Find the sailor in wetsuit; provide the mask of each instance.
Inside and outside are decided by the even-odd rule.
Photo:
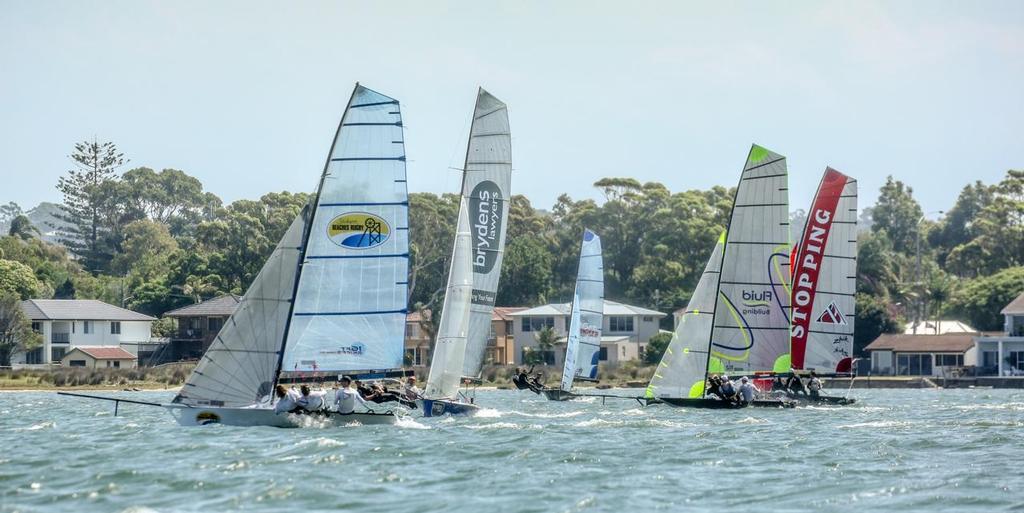
[[[733,402],[738,402],[736,387],[729,378],[728,376],[723,374],[721,378],[721,388],[720,386],[721,395],[724,399]]]
[[[527,381],[530,390],[537,394],[540,394],[544,388],[543,382],[544,378],[543,373],[539,372],[535,374],[532,380]]]
[[[513,384],[520,390],[526,389],[530,389],[529,379],[529,375],[533,370],[535,366],[531,366],[529,370],[521,369],[516,369],[515,375],[512,379]]]
[[[790,394],[802,394],[806,395],[807,392],[801,380],[794,369],[791,369],[791,375],[788,379],[786,383],[786,388]]]
[[[822,383],[813,370],[810,374],[810,379],[807,386],[808,391],[810,396],[816,398],[820,397],[820,391],[822,388]]]
[[[721,386],[722,384],[721,379],[718,375],[714,375],[708,376],[707,395],[713,395],[717,397],[722,400],[725,399],[721,391]]]

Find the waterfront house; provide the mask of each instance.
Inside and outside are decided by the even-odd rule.
[[[975,337],[975,345],[979,358],[977,376],[1024,376],[1024,293],[1021,294],[999,312],[1004,316],[1004,329],[1002,333],[993,333]]]
[[[920,376],[947,376],[966,366],[975,366],[977,359],[977,351],[975,347],[975,337],[978,333],[951,333],[938,335],[916,334],[882,334],[863,349],[870,355],[871,375]]]
[[[64,355],[60,362],[65,367],[81,367],[93,369],[100,368],[137,368],[138,357],[118,346],[80,346],[72,349]]]
[[[659,333],[659,321],[667,314],[646,308],[605,300],[603,308],[604,317],[600,353],[599,357],[601,362],[615,364],[639,358],[650,338]],[[540,351],[536,336],[538,332],[546,326],[553,328],[557,339],[554,348],[542,352],[541,357],[544,362],[550,365],[561,366],[565,355],[565,341],[567,334],[571,305],[567,303],[554,303],[518,311],[509,315],[513,318],[514,356],[516,364],[523,364],[529,352]]]
[[[190,360],[199,359],[209,347],[228,318],[233,314],[241,300],[240,296],[228,294],[166,312],[163,316],[175,320],[176,327],[170,338],[169,354],[163,355],[161,359],[167,361]]]
[[[406,322],[404,343],[405,357],[405,364],[413,366],[425,366],[429,365],[430,359],[432,338],[428,330],[424,328],[423,317],[420,312],[409,312],[406,317]]]
[[[141,351],[151,350],[151,328],[153,317],[95,300],[51,299],[31,299],[20,302],[21,309],[31,321],[33,330],[42,335],[42,345],[32,350],[12,355],[12,365],[39,365],[60,363],[66,354],[76,348],[104,346],[120,348],[137,357]]]
[[[484,360],[484,365],[510,365],[514,363],[515,355],[513,328],[514,319],[511,314],[526,309],[522,307],[495,307],[492,313],[491,327],[488,336]],[[407,314],[405,336],[405,361],[407,365],[418,366],[428,366],[430,361],[432,338],[430,334],[424,327],[423,320],[419,312],[411,312]]]

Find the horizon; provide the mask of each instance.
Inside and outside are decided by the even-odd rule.
[[[67,157],[74,143],[91,138],[114,141],[130,160],[124,167],[177,168],[195,177],[226,203],[274,191],[311,192],[352,86],[356,81],[400,100],[405,121],[410,192],[457,192],[475,88],[480,85],[508,103],[513,133],[513,194],[524,194],[537,209],[549,210],[560,193],[603,201],[593,182],[609,176],[661,182],[673,192],[734,185],[752,142],[786,156],[790,173],[790,211],[807,208],[826,165],[859,179],[860,209],[873,204],[888,174],[910,186],[925,212],[950,209],[961,189],[975,180],[997,184],[1009,169],[1024,167],[1014,121],[1024,115],[1024,100],[1013,85],[1024,82],[1024,4],[1000,1],[966,5],[950,2],[866,3],[801,3],[782,10],[745,1],[726,5],[642,4],[636,9],[588,5],[584,20],[578,3],[523,2],[495,7],[400,2],[389,6],[311,2],[280,13],[269,3],[174,4],[118,2],[90,5],[59,1],[43,3],[9,3],[0,26],[0,65],[18,79],[0,84],[0,148],[9,157],[0,171],[6,179],[0,202],[14,201],[27,210],[44,201],[61,203],[56,181],[73,166]],[[559,28],[575,23],[571,38]],[[388,26],[386,39],[375,31]]]

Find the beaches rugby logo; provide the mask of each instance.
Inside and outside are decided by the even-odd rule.
[[[327,224],[327,237],[334,243],[346,249],[369,249],[380,246],[389,239],[391,230],[389,224],[382,218],[373,214],[362,212],[339,214]]]

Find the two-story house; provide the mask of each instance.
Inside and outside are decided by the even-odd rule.
[[[199,303],[179,308],[165,313],[164,317],[176,320],[176,328],[170,338],[170,355],[165,355],[162,359],[167,361],[192,360],[201,358],[221,329],[228,318],[233,314],[241,300],[240,296],[231,294],[219,296]]]
[[[613,364],[638,359],[643,352],[649,339],[659,332],[660,319],[667,314],[641,307],[605,300],[603,308],[603,330],[599,357],[601,362]],[[547,364],[561,366],[565,356],[565,342],[567,334],[571,305],[567,303],[544,305],[512,313],[515,359],[515,364],[524,364],[527,353],[541,350],[538,344],[537,334],[546,326],[554,329],[557,340],[553,349],[542,352],[541,357]]]
[[[523,307],[495,307],[492,313],[491,327],[488,337],[484,360],[484,365],[510,365],[515,363],[515,353],[513,331],[514,319],[511,314],[526,309]],[[422,318],[419,312],[411,312],[407,314],[405,336],[405,361],[407,365],[418,366],[428,366],[430,362],[431,350],[433,340],[430,333],[424,327]]]
[[[42,335],[42,345],[30,351],[13,355],[12,364],[38,365],[60,363],[66,353],[77,347],[119,347],[137,357],[141,347],[147,346],[151,338],[151,325],[156,318],[95,300],[45,299],[33,299],[20,302],[21,309],[31,321],[33,330]]]
[[[975,345],[978,356],[978,375],[1015,376],[1024,376],[1024,292],[999,312],[1004,316],[1004,332],[1000,334],[988,334],[975,338]]]

